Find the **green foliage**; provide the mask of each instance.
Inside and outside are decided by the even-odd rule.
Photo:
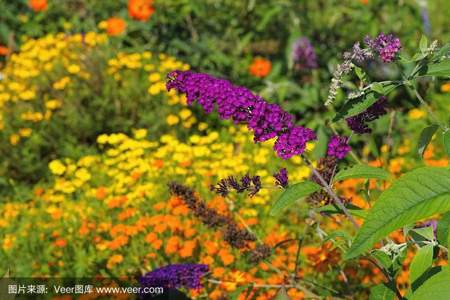
[[[352,178],[364,178],[368,179],[372,178],[385,180],[389,178],[389,173],[382,169],[366,165],[359,164],[352,167],[339,171],[334,177],[334,181],[338,181],[347,179]]]
[[[422,157],[424,152],[432,139],[434,135],[439,127],[439,126],[434,124],[432,125],[427,127],[423,129],[420,135],[418,143],[418,152],[421,157]]]
[[[353,258],[368,250],[374,244],[386,235],[396,229],[408,224],[433,215],[437,213],[442,213],[450,210],[450,172],[446,169],[434,167],[419,168],[407,173],[397,180],[385,191],[381,195],[377,200],[375,204],[370,210],[365,222],[357,234],[353,242],[352,246],[346,254],[347,259]]]
[[[433,254],[434,246],[430,244],[419,249],[411,263],[410,268],[410,277],[409,279],[411,284],[415,284],[413,283],[421,276],[432,266],[433,258]]]
[[[446,300],[450,298],[450,285],[449,283],[450,279],[450,275],[449,266],[443,267],[434,267],[428,272],[428,276],[427,280],[410,295],[406,295],[408,300],[426,300],[430,299],[437,300]]]
[[[395,292],[393,291],[388,287],[384,284],[383,283],[375,286],[370,289],[370,295],[369,300],[391,300],[395,299]]]
[[[273,205],[270,212],[270,215],[275,216],[279,215],[282,211],[292,205],[297,201],[317,191],[321,188],[318,184],[310,181],[305,181],[293,185],[286,188],[280,196]]]

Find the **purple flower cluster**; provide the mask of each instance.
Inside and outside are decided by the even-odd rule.
[[[235,190],[237,193],[241,193],[247,191],[249,196],[252,197],[257,194],[260,190],[262,186],[260,176],[251,176],[247,174],[241,178],[239,182],[234,176],[230,176],[226,179],[222,179],[215,185],[211,185],[210,189],[223,197],[225,197],[229,194],[231,190]]]
[[[333,135],[330,140],[328,144],[327,154],[329,157],[333,157],[339,159],[343,159],[346,155],[347,153],[351,151],[351,147],[348,144],[348,137],[342,136]]]
[[[273,178],[274,177],[276,181],[276,185],[281,186],[279,187],[286,188],[288,185],[288,173],[286,169],[285,168],[281,168],[277,173],[273,174]]]
[[[204,109],[206,113],[211,113],[216,105],[220,118],[225,119],[231,119],[236,123],[244,123],[248,125],[248,128],[254,132],[254,142],[261,142],[278,137],[274,147],[278,155],[284,159],[303,153],[307,142],[316,139],[315,133],[310,129],[294,125],[292,116],[286,112],[278,105],[268,103],[262,98],[254,94],[249,90],[243,87],[235,86],[226,80],[215,78],[207,74],[176,70],[168,74],[167,89],[170,90],[174,87],[178,92],[186,94],[188,104],[190,105],[194,102],[198,102]]]
[[[145,287],[154,287],[159,286],[165,288],[177,288],[198,289],[202,288],[201,279],[209,270],[208,266],[203,264],[172,264],[159,268],[147,273],[140,278],[141,285]]]
[[[313,69],[318,67],[316,52],[309,39],[305,37],[301,37],[294,42],[292,46],[292,58],[295,65],[297,69]]]
[[[361,113],[346,119],[347,124],[352,131],[358,134],[370,133],[371,130],[366,123],[377,119],[381,116],[387,113],[386,109],[387,99],[386,97],[382,96],[372,105],[365,111]]]
[[[380,33],[375,39],[368,37],[365,38],[365,44],[375,52],[379,54],[380,58],[387,63],[392,62],[395,58],[401,47],[400,39],[391,34],[385,35],[384,33]]]

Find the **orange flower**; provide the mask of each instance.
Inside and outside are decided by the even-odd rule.
[[[100,187],[96,190],[96,198],[99,200],[101,200],[105,198],[107,194],[107,191],[105,187],[102,186]]]
[[[29,0],[29,5],[33,11],[37,12],[41,11],[45,11],[47,8],[47,0]]]
[[[65,239],[59,238],[61,239],[57,239],[54,243],[55,246],[62,248],[66,246],[67,245],[67,241]]]
[[[270,73],[272,66],[270,61],[266,59],[258,57],[254,58],[249,68],[249,71],[253,76],[261,78],[265,77]]]
[[[7,56],[9,53],[10,52],[8,47],[4,46],[1,46],[0,44],[0,56]]]
[[[228,250],[223,249],[219,251],[218,255],[221,259],[224,265],[226,266],[232,264],[234,261],[234,256],[227,251]]]
[[[368,5],[369,1],[370,0],[360,0],[361,3],[365,5]]]
[[[121,34],[125,31],[126,25],[125,21],[123,19],[116,17],[112,17],[107,20],[107,28],[106,30],[108,35],[112,36],[116,36]]]
[[[152,6],[153,0],[129,0],[128,5],[128,11],[130,16],[135,19],[141,21],[147,21],[154,12],[154,7]]]
[[[119,254],[118,254],[111,256],[108,260],[107,264],[107,268],[110,269],[114,267],[117,264],[123,261],[123,256]]]

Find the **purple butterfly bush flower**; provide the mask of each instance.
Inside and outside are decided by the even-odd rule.
[[[384,33],[380,33],[375,39],[368,37],[365,38],[365,44],[375,52],[379,54],[380,58],[387,63],[392,62],[401,48],[401,44],[399,39],[392,34],[385,35]]]
[[[292,59],[295,64],[297,69],[314,69],[318,67],[316,52],[309,39],[305,37],[301,37],[294,42],[292,46]]]
[[[140,278],[141,285],[145,287],[154,287],[156,286],[166,288],[176,288],[198,289],[202,288],[201,279],[209,270],[209,266],[202,264],[172,264],[159,268],[147,273]]]
[[[247,124],[248,128],[254,132],[254,142],[262,142],[273,138],[277,138],[274,148],[278,155],[284,159],[288,159],[294,155],[298,155],[303,153],[307,142],[316,139],[316,135],[311,129],[293,125],[293,117],[276,104],[271,104],[244,87],[235,86],[227,80],[219,79],[213,77],[207,74],[176,70],[167,75],[168,80],[166,86],[168,90],[174,89],[181,93],[186,94],[188,106],[197,101],[202,106],[206,113],[211,113],[216,106],[221,119],[231,119],[237,124]]]
[[[288,173],[286,169],[284,168],[283,168],[273,175],[276,181],[276,185],[281,186],[279,187],[286,188],[288,185]]]
[[[371,130],[366,123],[377,119],[387,113],[386,109],[387,99],[386,97],[382,96],[372,105],[363,112],[351,117],[346,119],[347,124],[352,131],[358,134],[370,133]]]
[[[330,140],[328,144],[327,155],[330,157],[334,157],[338,159],[343,159],[347,154],[347,153],[351,151],[351,147],[348,144],[348,137],[342,136],[333,135]]]

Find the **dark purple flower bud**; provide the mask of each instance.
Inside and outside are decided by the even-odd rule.
[[[286,169],[284,168],[283,168],[273,175],[276,181],[276,185],[281,186],[279,187],[286,188],[288,185],[288,173]]]
[[[328,148],[327,153],[328,156],[337,158],[338,159],[343,159],[350,150],[351,152],[351,148],[348,144],[348,138],[349,137],[333,135],[335,136],[332,136],[328,144]]]
[[[361,113],[346,119],[347,124],[352,131],[358,134],[370,133],[371,130],[366,123],[373,121],[386,114],[387,113],[386,109],[387,99],[386,97],[382,96],[372,105],[365,111]]]
[[[177,288],[198,289],[202,288],[201,279],[209,270],[208,266],[203,264],[172,264],[159,268],[147,273],[140,278],[141,285],[145,287],[155,287],[157,286],[165,288]]]
[[[260,190],[262,186],[260,176],[254,176],[253,178],[252,176],[252,181],[253,185],[252,189],[249,192],[249,196],[252,197],[257,194]]]
[[[386,35],[384,33],[380,33],[374,40],[369,37],[365,37],[365,44],[375,52],[379,55],[382,60],[387,63],[392,62],[401,48],[401,44],[399,39],[392,34]]]
[[[296,68],[299,69],[313,69],[318,67],[317,60],[316,52],[309,39],[305,37],[301,37],[294,42],[292,46],[292,58]]]

